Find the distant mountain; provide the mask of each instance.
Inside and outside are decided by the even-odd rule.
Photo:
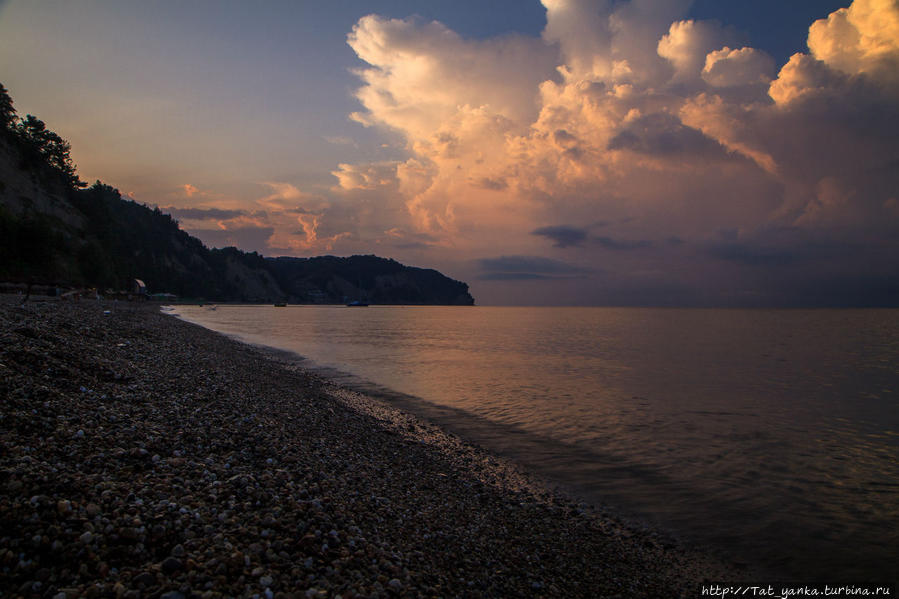
[[[181,229],[171,216],[122,197],[116,189],[99,182],[85,189],[69,160],[69,145],[32,116],[18,121],[5,89],[0,85],[0,268],[0,280],[71,286],[95,286],[101,289],[128,289],[136,277],[145,282],[150,292],[170,292],[182,297],[215,301],[317,303],[339,303],[356,300],[377,304],[416,304],[473,305],[467,284],[451,279],[434,270],[409,267],[389,259],[371,256],[296,258],[268,258],[233,248],[211,249]]]

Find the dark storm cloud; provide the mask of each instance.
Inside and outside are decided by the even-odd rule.
[[[531,234],[545,237],[553,241],[553,246],[562,248],[582,245],[587,238],[588,234],[586,230],[571,226],[565,225],[559,225],[557,226],[548,226],[540,227],[532,231]]]
[[[563,248],[574,247],[582,247],[588,244],[594,244],[608,250],[623,251],[633,250],[651,247],[653,243],[647,240],[630,240],[616,239],[609,236],[602,236],[590,237],[588,228],[582,228],[569,225],[557,225],[553,226],[544,226],[531,231],[532,235],[545,237],[553,242],[553,247]],[[608,223],[598,222],[592,226],[596,227],[604,226]]]

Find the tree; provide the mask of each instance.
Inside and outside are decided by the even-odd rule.
[[[5,130],[13,130],[16,119],[16,111],[13,106],[13,102],[6,88],[0,82],[0,125]]]
[[[70,155],[71,145],[59,135],[48,129],[43,121],[30,114],[21,120],[16,129],[19,137],[30,149],[39,153],[49,165],[60,172],[65,178],[69,184],[79,187],[85,186],[76,175],[76,169]]]

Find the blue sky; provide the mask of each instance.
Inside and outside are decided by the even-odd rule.
[[[373,253],[440,269],[469,282],[482,303],[766,304],[882,302],[893,294],[896,271],[883,256],[896,249],[895,179],[886,165],[896,158],[895,38],[899,9],[888,0],[825,1],[579,0],[264,2],[7,1],[0,3],[0,80],[10,91],[20,113],[36,114],[70,142],[82,178],[108,182],[140,202],[165,208],[208,244],[291,255]],[[513,263],[515,272],[489,269]]]

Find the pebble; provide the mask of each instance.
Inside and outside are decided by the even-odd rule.
[[[160,566],[161,571],[167,575],[171,575],[183,569],[184,566],[181,560],[175,557],[170,556],[163,560]]]
[[[751,578],[704,554],[659,541],[652,531],[632,530],[537,483],[512,465],[389,405],[307,373],[293,363],[160,313],[152,305],[119,305],[114,319],[104,318],[96,305],[31,301],[23,307],[0,296],[0,391],[6,399],[0,424],[0,519],[0,588],[39,594],[59,599],[115,597],[121,599],[196,597],[315,597],[524,596],[591,597],[621,594],[626,580],[628,596],[678,596],[694,591],[696,581]]]

